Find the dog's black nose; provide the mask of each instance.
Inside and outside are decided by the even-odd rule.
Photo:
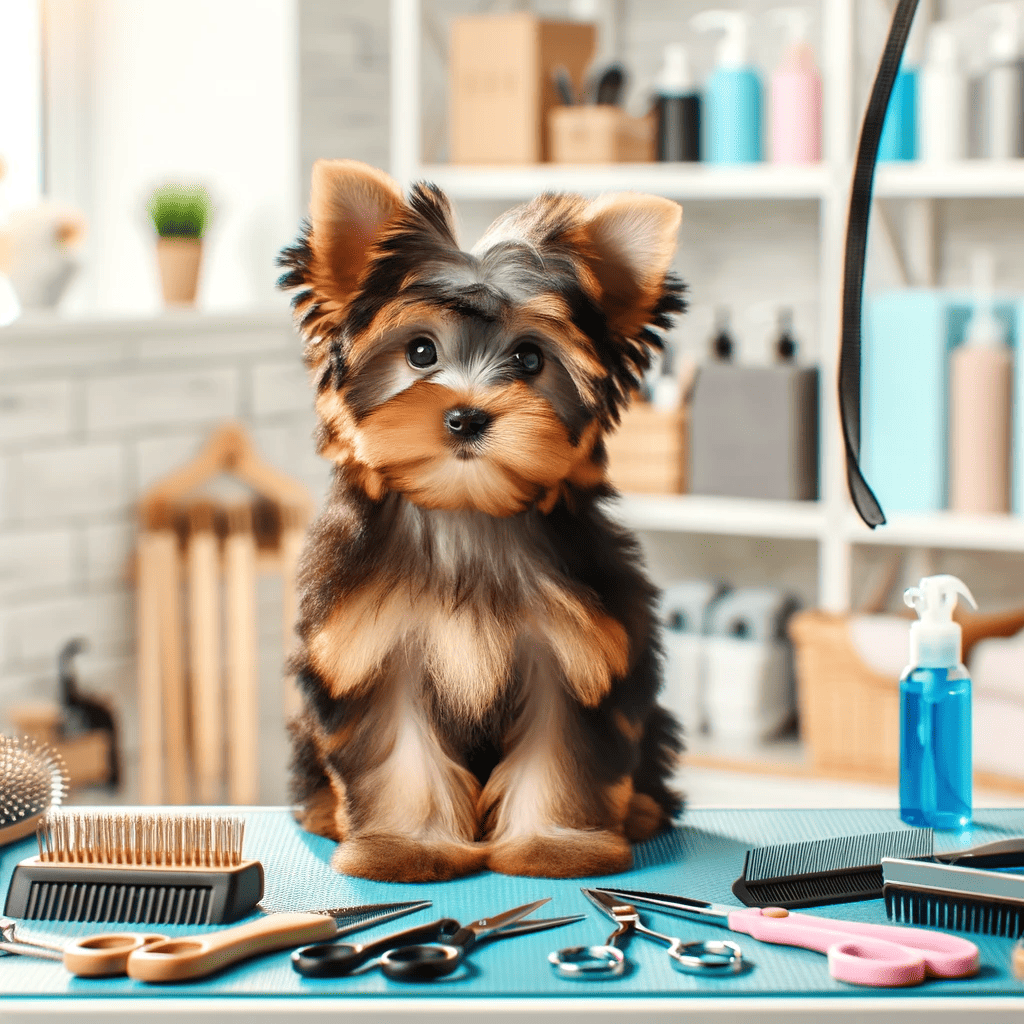
[[[443,419],[448,432],[458,438],[468,440],[480,437],[487,429],[492,421],[491,414],[479,408],[456,408],[445,411]]]

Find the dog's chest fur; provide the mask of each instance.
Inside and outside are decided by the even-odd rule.
[[[498,519],[479,512],[425,511],[395,496],[381,512],[389,518],[387,529],[366,541],[377,545],[370,574],[340,599],[308,641],[312,660],[336,697],[355,695],[371,683],[385,687],[399,674],[396,665],[413,666],[424,682],[428,680],[449,712],[466,721],[481,720],[515,677],[524,675],[538,658],[553,659],[561,681],[587,705],[598,703],[613,675],[624,671],[628,653],[623,628],[600,609],[591,593],[566,579],[545,536],[538,512]]]

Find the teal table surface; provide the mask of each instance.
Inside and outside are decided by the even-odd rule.
[[[447,915],[466,922],[544,897],[552,898],[536,917],[587,913],[585,920],[557,929],[479,945],[455,975],[428,983],[412,984],[388,980],[376,968],[347,978],[308,981],[292,970],[287,951],[270,954],[188,984],[148,985],[125,978],[96,980],[74,978],[59,963],[0,955],[0,991],[4,996],[41,999],[147,997],[203,998],[280,997],[301,1000],[308,997],[490,998],[610,996],[649,999],[686,996],[845,998],[882,995],[898,1001],[932,996],[1024,997],[1024,984],[1010,974],[1011,939],[970,935],[980,948],[982,969],[973,979],[930,981],[911,989],[867,991],[832,980],[824,955],[810,951],[766,944],[704,924],[649,912],[642,914],[649,927],[690,940],[733,938],[741,944],[750,967],[740,975],[717,979],[684,975],[672,970],[663,947],[636,935],[625,948],[629,968],[622,978],[578,982],[558,976],[547,963],[547,953],[557,947],[604,942],[612,927],[580,894],[580,885],[600,884],[673,893],[739,906],[729,887],[741,871],[745,849],[755,846],[902,828],[895,810],[688,810],[675,828],[636,848],[635,867],[629,874],[581,880],[519,878],[487,873],[445,883],[414,885],[381,883],[337,875],[329,865],[335,843],[300,831],[284,808],[253,808],[240,811],[247,820],[244,855],[261,860],[266,872],[265,904],[271,908],[301,910],[424,897],[433,900],[433,907],[358,933],[353,942]],[[973,827],[962,835],[936,833],[936,847],[945,850],[1024,833],[1024,810],[977,810]],[[18,929],[26,938],[57,942],[85,934],[125,930],[124,925],[24,921]],[[806,914],[887,924],[882,900],[812,909]],[[0,894],[5,895],[16,862],[34,853],[34,839],[0,849]],[[194,934],[204,928],[160,926],[169,935]]]

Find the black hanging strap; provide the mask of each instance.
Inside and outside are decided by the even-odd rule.
[[[898,0],[861,129],[854,172],[848,217],[844,264],[841,338],[839,360],[839,403],[845,448],[848,485],[853,504],[866,524],[873,528],[886,522],[881,506],[863,476],[859,466],[861,391],[861,330],[864,274],[868,227],[875,169],[880,139],[889,102],[917,5],[918,0]]]

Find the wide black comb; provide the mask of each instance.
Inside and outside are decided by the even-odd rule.
[[[733,893],[745,906],[760,907],[775,906],[792,909],[881,898],[883,886],[882,857],[911,858],[932,856],[933,850],[933,832],[929,829],[902,829],[883,833],[873,833],[762,847],[746,851],[742,874],[732,886]]]

